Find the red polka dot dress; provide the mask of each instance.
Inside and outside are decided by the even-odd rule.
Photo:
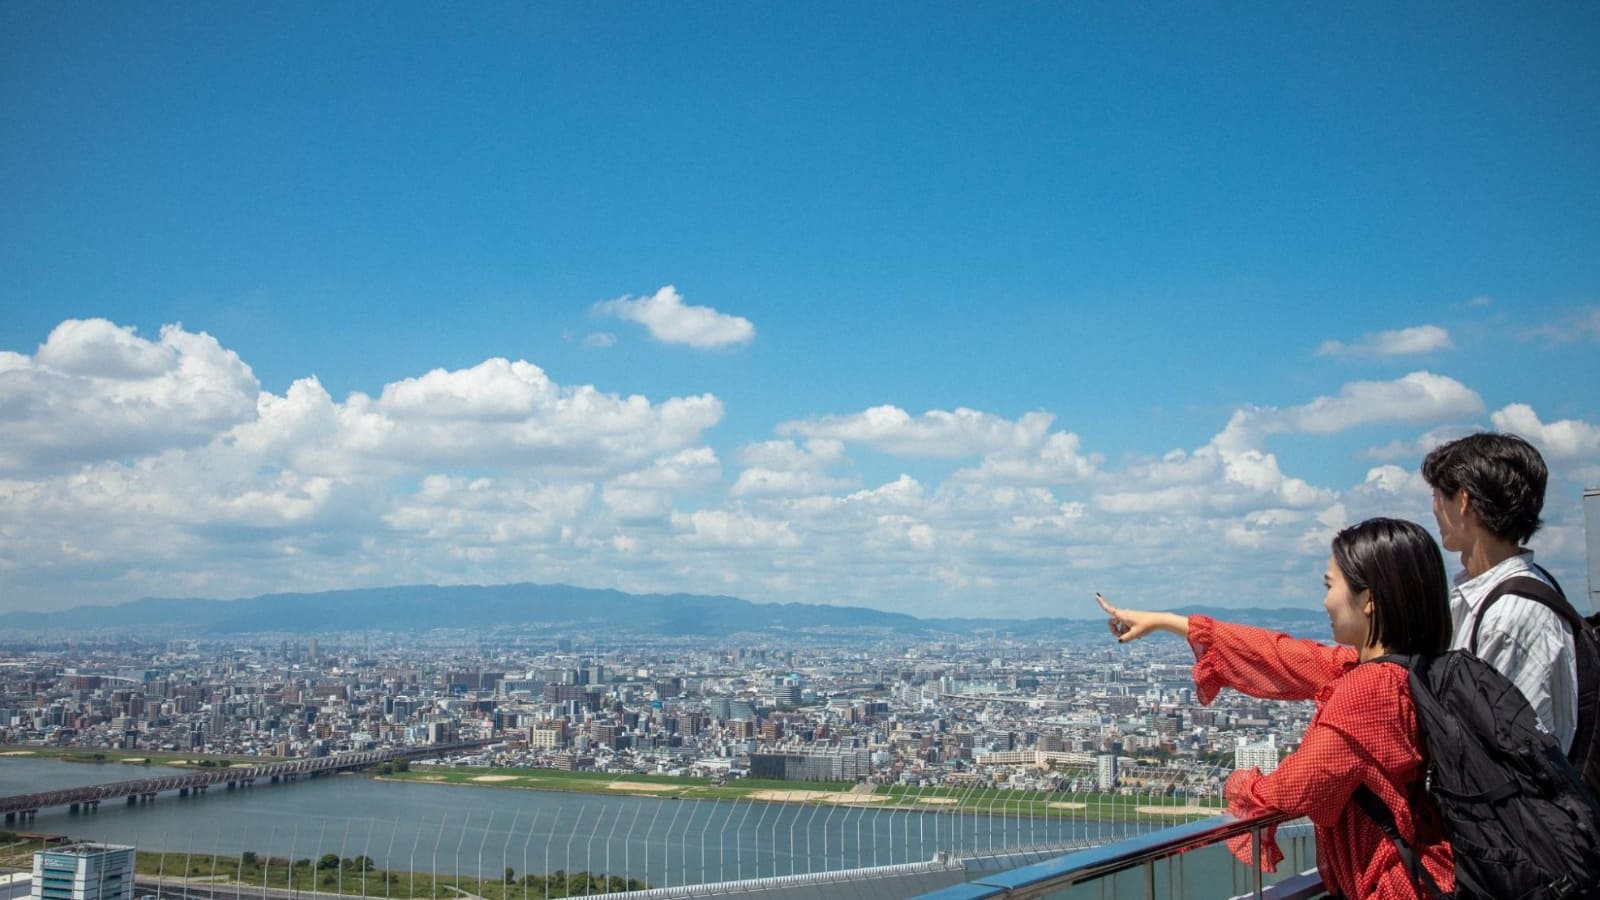
[[[1425,768],[1406,669],[1390,663],[1360,665],[1355,649],[1329,646],[1263,629],[1219,622],[1198,614],[1189,618],[1189,640],[1197,659],[1193,672],[1201,703],[1209,703],[1225,687],[1262,699],[1315,700],[1317,710],[1298,747],[1272,774],[1263,776],[1257,769],[1235,771],[1224,786],[1230,812],[1242,817],[1275,810],[1308,817],[1315,827],[1319,871],[1329,892],[1356,900],[1413,900],[1419,896],[1397,851],[1374,822],[1351,801],[1356,786],[1365,785],[1393,810],[1400,835],[1421,851],[1427,869],[1444,891],[1454,890],[1453,858],[1431,802],[1414,803]],[[1263,868],[1272,872],[1283,857],[1271,829],[1265,835],[1261,856]],[[1236,857],[1250,861],[1248,837],[1233,843]]]

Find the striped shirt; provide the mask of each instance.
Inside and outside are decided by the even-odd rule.
[[[1477,655],[1495,667],[1518,687],[1537,713],[1541,726],[1555,736],[1563,751],[1569,751],[1577,726],[1577,678],[1574,645],[1569,626],[1541,603],[1509,592],[1496,601],[1484,616],[1478,635]],[[1503,580],[1526,574],[1549,583],[1533,565],[1533,553],[1529,551],[1508,558],[1477,577],[1468,577],[1465,571],[1458,574],[1450,596],[1454,631],[1452,649],[1466,648],[1470,640],[1473,620],[1489,592]]]

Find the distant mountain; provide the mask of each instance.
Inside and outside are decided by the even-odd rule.
[[[803,603],[759,604],[732,597],[685,594],[629,594],[621,591],[526,583],[494,586],[406,586],[307,593],[281,593],[234,600],[147,598],[115,606],[83,606],[55,613],[19,612],[0,615],[0,631],[160,631],[213,635],[270,632],[305,633],[370,630],[413,631],[441,628],[527,627],[576,631],[601,630],[638,634],[723,636],[751,632],[833,630],[947,637],[991,630],[1000,636],[1029,637],[1074,634],[1101,626],[1098,619],[1029,619],[921,618],[866,608]],[[1327,622],[1322,610],[1221,610],[1191,606],[1181,612],[1197,612],[1315,637],[1326,637]]]
[[[633,594],[560,585],[515,584],[496,586],[406,586],[311,593],[281,593],[229,601],[147,598],[116,606],[78,607],[58,613],[13,613],[0,616],[0,628],[34,631],[66,628],[112,630],[172,628],[192,633],[221,634],[253,632],[321,633],[351,630],[417,630],[521,625],[601,629],[669,635],[720,635],[748,631],[831,628],[852,629],[921,630],[925,627],[914,617],[864,608],[795,603],[758,604],[732,597],[683,594]]]

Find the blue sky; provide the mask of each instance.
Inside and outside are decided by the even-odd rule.
[[[1315,604],[1331,532],[1375,513],[1431,521],[1416,463],[1439,440],[1484,427],[1518,431],[1542,447],[1555,474],[1538,551],[1568,584],[1583,584],[1581,490],[1600,468],[1600,10],[1591,4],[1405,6],[921,4],[276,4],[0,5],[0,610],[407,583],[551,582],[971,615],[1086,615],[1095,589],[1129,604]]]

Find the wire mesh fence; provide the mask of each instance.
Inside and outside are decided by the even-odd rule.
[[[927,870],[1001,860],[1017,865],[1078,848],[1098,845],[1220,812],[1219,785],[1227,770],[1128,766],[1120,769],[1115,790],[1090,790],[1096,773],[1071,771],[1050,790],[1022,788],[974,778],[962,784],[858,786],[847,790],[820,790],[798,781],[790,790],[756,792],[738,800],[684,800],[645,796],[554,795],[535,791],[497,791],[493,808],[468,803],[413,806],[383,817],[307,804],[297,815],[251,815],[249,808],[206,831],[183,827],[138,836],[140,892],[185,900],[277,900],[318,896],[514,900],[637,891],[678,891],[693,886],[781,879],[826,884],[830,873]],[[444,794],[483,796],[478,790],[438,787]]]

